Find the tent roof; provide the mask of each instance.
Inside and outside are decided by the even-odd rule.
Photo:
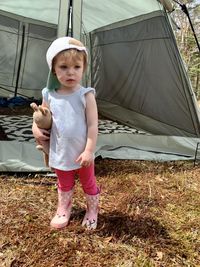
[[[57,24],[58,20],[59,6],[59,0],[53,0],[55,1],[49,0],[33,0],[35,1],[27,0],[17,0],[19,1],[13,0],[0,0],[0,9],[4,11],[27,17],[34,19],[43,21],[55,24]]]
[[[158,10],[160,10],[161,6],[157,1],[153,0],[143,1],[139,0],[135,1],[125,0],[121,0],[119,5],[119,0],[103,0],[99,1],[93,0],[83,0],[83,12],[82,16],[83,20],[83,26],[87,33],[100,27],[116,22],[134,17],[144,14],[152,12]]]
[[[128,0],[120,0],[120,2],[117,0],[103,0],[99,1],[93,0],[82,0],[82,13],[83,27],[86,32],[89,32],[95,29],[115,22],[137,16],[155,11],[160,10],[161,6],[159,2],[154,0],[143,1],[139,0],[132,1]],[[38,20],[45,21],[51,23],[56,24],[58,23],[59,9],[60,0],[33,0],[35,1],[27,0],[6,0],[0,0],[0,6],[2,10],[23,16]],[[75,17],[80,16],[80,10],[74,9]]]

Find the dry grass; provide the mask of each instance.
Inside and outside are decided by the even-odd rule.
[[[49,222],[55,211],[56,199],[55,178],[41,175],[34,175],[23,174],[15,176],[4,174],[0,176],[0,189],[1,193],[0,210],[0,267],[7,267],[54,267],[74,266],[89,267],[102,267],[106,266],[121,267],[142,267],[164,266],[168,267],[179,266],[200,266],[200,169],[187,162],[157,163],[138,161],[96,160],[96,171],[98,183],[102,185],[101,205],[98,229],[92,232],[85,231],[80,225],[84,214],[85,201],[78,180],[74,200],[73,212],[69,226],[61,231],[50,230]]]

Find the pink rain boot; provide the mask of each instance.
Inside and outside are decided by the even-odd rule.
[[[95,195],[91,195],[85,194],[86,195],[87,207],[86,213],[82,223],[82,226],[85,226],[87,230],[91,230],[96,229],[97,225],[98,213],[98,208],[100,193],[99,193]]]
[[[50,226],[51,224],[51,227],[58,229],[65,227],[68,223],[70,218],[72,205],[72,197],[74,190],[73,188],[72,190],[71,190],[67,192],[59,191],[58,189],[58,206],[56,214],[51,221]]]

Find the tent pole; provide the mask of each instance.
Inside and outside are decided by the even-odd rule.
[[[70,0],[69,6],[68,9],[68,18],[67,29],[66,36],[70,36],[73,37],[73,19],[72,21],[73,13],[73,0]],[[71,31],[70,29],[71,27]]]
[[[200,54],[200,44],[199,44],[197,36],[195,30],[193,26],[193,24],[191,20],[189,12],[186,5],[184,4],[182,4],[175,0],[172,0],[179,5],[184,13],[185,13],[188,18],[190,25],[191,28],[196,42],[199,52]]]
[[[200,52],[200,45],[197,38],[196,33],[194,29],[193,24],[191,20],[190,15],[187,8],[185,4],[183,4],[182,6],[181,4],[182,11],[187,15],[191,28],[193,32],[194,37],[198,48],[199,50],[199,54]]]
[[[67,36],[71,35],[73,37],[81,40],[81,32],[82,12],[82,0],[75,0],[77,1],[69,0],[60,0],[59,11],[58,26],[58,30],[57,37]]]
[[[59,10],[58,25],[57,37],[61,37],[66,36],[68,27],[68,23],[69,19],[68,18],[69,14],[70,0],[60,0]]]
[[[21,46],[20,51],[19,62],[17,72],[16,84],[15,86],[14,97],[18,96],[17,95],[17,91],[19,82],[20,71],[21,67],[22,57],[24,47],[25,31],[25,25],[23,25],[22,28],[22,33]]]
[[[73,32],[73,37],[79,40],[83,39],[82,38],[81,34],[82,30],[82,0],[77,0],[73,1],[73,14],[72,18]]]

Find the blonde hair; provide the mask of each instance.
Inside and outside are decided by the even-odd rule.
[[[80,51],[74,48],[70,48],[62,51],[55,56],[52,61],[52,70],[54,73],[54,68],[56,60],[58,55],[62,55],[66,58],[71,61],[75,60],[83,60],[84,71],[86,70],[87,64],[87,55],[85,51]],[[76,39],[72,38],[69,41],[70,44],[82,47],[84,46],[83,43]]]

